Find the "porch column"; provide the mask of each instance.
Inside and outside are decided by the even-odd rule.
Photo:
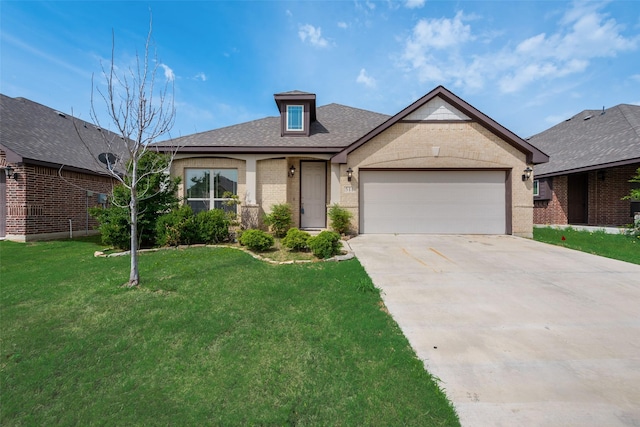
[[[331,179],[330,183],[331,187],[330,196],[330,205],[336,204],[340,204],[340,196],[341,192],[340,185],[340,163],[331,163]]]
[[[256,182],[256,166],[257,164],[255,156],[247,156],[246,161],[246,199],[245,203],[248,205],[256,205],[256,191],[257,187]]]

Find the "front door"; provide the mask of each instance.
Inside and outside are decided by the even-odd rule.
[[[586,224],[588,221],[587,209],[588,191],[588,176],[585,172],[581,174],[573,174],[568,176],[568,224]]]
[[[301,194],[300,219],[301,228],[325,228],[326,224],[326,163],[322,161],[301,161]]]

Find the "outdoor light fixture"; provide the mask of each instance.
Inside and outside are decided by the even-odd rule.
[[[288,177],[292,178],[294,176],[296,169],[294,165],[291,165],[289,169],[288,176]]]
[[[347,175],[347,178],[349,182],[351,182],[353,173],[353,171],[350,166],[346,171]]]
[[[530,166],[526,166],[528,167],[523,171],[524,173],[522,176],[522,181],[526,181],[529,180],[533,171],[533,170]]]
[[[19,179],[18,178],[18,176],[17,172],[14,172],[14,169],[10,166],[7,165],[4,169],[5,174],[7,179],[12,178],[15,180]]]

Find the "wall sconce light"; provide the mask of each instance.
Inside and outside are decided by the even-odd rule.
[[[353,173],[353,171],[351,167],[349,167],[346,172],[347,174],[347,178],[349,182],[351,182]]]
[[[288,176],[288,177],[292,178],[294,176],[296,169],[294,165],[291,165],[289,169]]]
[[[526,166],[528,167],[522,172],[524,172],[522,176],[522,181],[526,181],[529,180],[533,171],[533,170],[530,166]]]
[[[18,179],[18,173],[13,171],[15,170],[10,166],[7,165],[4,169],[5,175],[7,179],[12,178],[17,181]]]

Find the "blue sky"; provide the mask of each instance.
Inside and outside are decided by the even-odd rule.
[[[135,2],[62,1],[0,1],[0,92],[11,97],[24,97],[90,121],[92,74],[100,82],[101,63],[109,64],[114,31],[116,66],[129,67],[137,51],[142,52],[152,11],[155,48],[162,67],[158,80],[172,79],[175,89],[176,121],[171,136],[180,136],[278,114],[272,94],[293,89],[316,93],[318,105],[337,103],[393,115],[440,84],[522,137],[531,136],[583,110],[607,108],[621,103],[640,104],[640,2],[636,0],[603,2],[529,1],[314,1],[298,2],[276,1],[185,1]]]

